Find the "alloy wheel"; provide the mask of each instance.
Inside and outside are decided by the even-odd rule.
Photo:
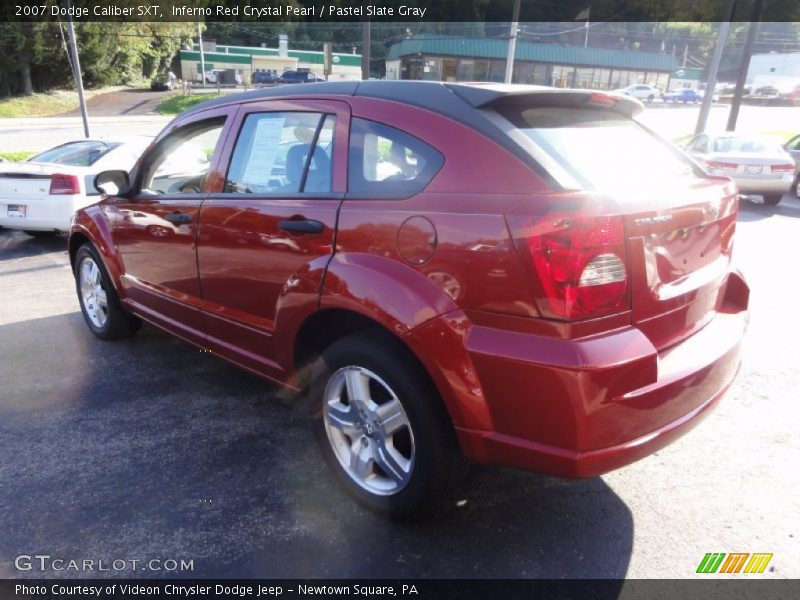
[[[328,440],[339,463],[348,476],[361,487],[371,493],[384,496],[396,494],[406,487],[411,478],[415,456],[414,436],[407,414],[399,398],[386,382],[370,370],[357,366],[346,366],[336,371],[327,382],[323,397],[323,418]]]
[[[108,320],[108,304],[107,295],[103,285],[103,277],[99,267],[91,257],[85,257],[81,263],[79,273],[79,281],[81,296],[85,312],[92,324],[99,329],[103,328]]]

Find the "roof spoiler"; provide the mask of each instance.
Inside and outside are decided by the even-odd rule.
[[[601,107],[633,117],[645,108],[641,102],[632,97],[612,92],[572,89],[567,90],[542,86],[507,84],[445,84],[451,91],[475,108],[486,108],[521,105],[531,106],[592,107]]]

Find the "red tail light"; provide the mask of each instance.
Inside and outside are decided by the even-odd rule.
[[[628,309],[627,279],[624,227],[622,217],[588,217],[562,213],[555,213],[542,218],[531,226],[526,242],[544,297],[536,299],[543,316],[569,320],[584,319],[622,311]]]
[[[51,195],[72,195],[80,193],[79,181],[77,176],[68,174],[53,174],[51,177],[51,181],[49,193]]]
[[[771,168],[773,172],[793,172],[795,169],[795,163],[789,163],[791,164],[773,165]]]
[[[738,168],[738,164],[734,163],[715,161],[708,160],[710,161],[705,161],[705,165],[707,169],[730,170],[734,171]]]
[[[603,94],[594,92],[590,95],[589,102],[591,104],[598,105],[613,106],[619,103],[619,99],[606,94]]]

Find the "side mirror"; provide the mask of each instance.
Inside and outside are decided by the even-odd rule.
[[[130,182],[128,172],[121,170],[110,170],[99,173],[94,180],[94,186],[100,193],[111,196],[123,196],[130,191]]]

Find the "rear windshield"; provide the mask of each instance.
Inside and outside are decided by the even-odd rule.
[[[81,141],[62,145],[44,152],[29,159],[29,162],[42,162],[59,164],[73,166],[90,166],[119,144],[107,143],[100,141]]]
[[[611,191],[644,184],[655,185],[660,181],[693,174],[694,170],[691,162],[668,144],[649,132],[629,117],[609,110],[559,107],[501,108],[500,113],[550,156],[586,190]]]
[[[726,137],[722,138],[717,138],[714,142],[714,152],[760,153],[777,152],[778,146],[767,144],[757,139],[742,137]]]

